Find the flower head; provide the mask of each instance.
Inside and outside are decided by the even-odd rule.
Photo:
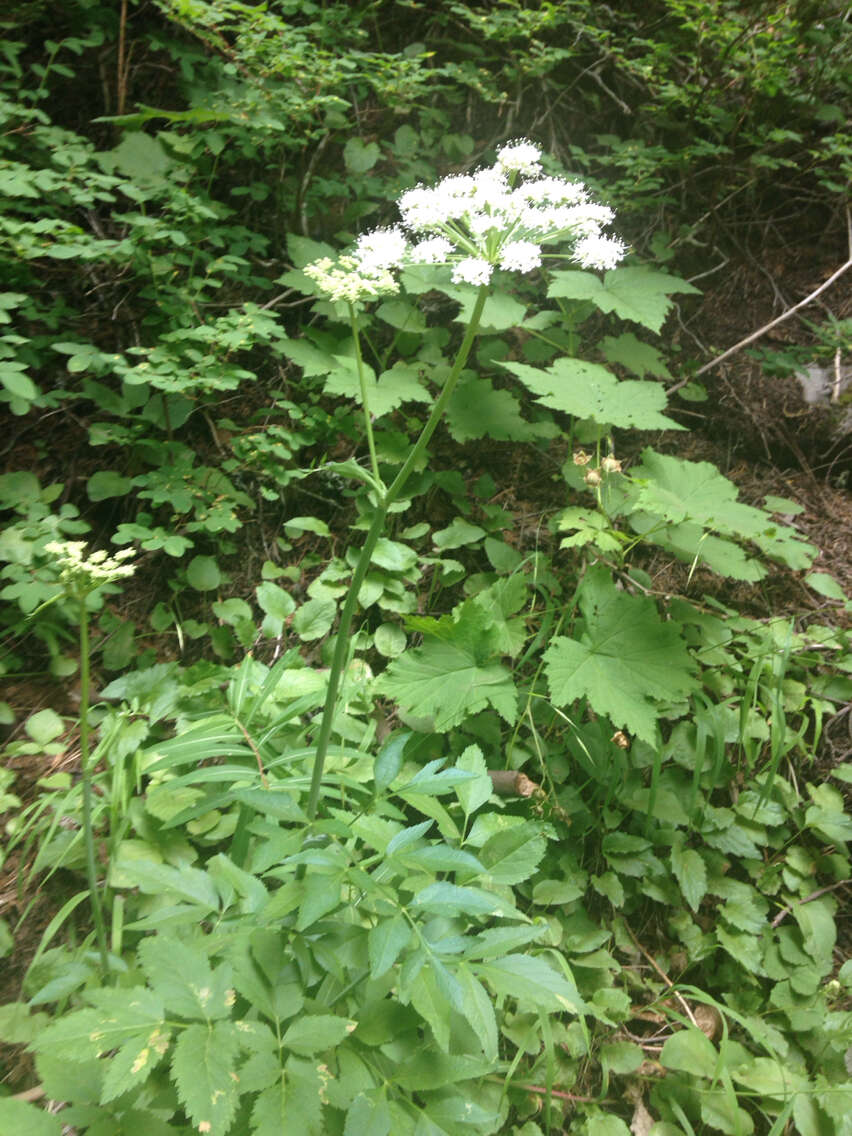
[[[493,266],[486,260],[480,257],[467,257],[458,262],[453,268],[452,279],[453,283],[467,283],[478,286],[488,283],[493,271]]]
[[[602,269],[614,269],[623,257],[626,251],[626,247],[620,239],[607,237],[596,233],[585,236],[576,244],[573,254],[573,259],[583,267]]]
[[[541,265],[541,249],[536,243],[525,240],[507,242],[502,246],[499,264],[505,270],[514,270],[526,273]]]
[[[386,229],[378,229],[362,235],[356,243],[355,256],[359,263],[360,271],[365,275],[379,275],[385,270],[399,266],[404,259],[408,246],[406,238],[399,226]]]
[[[67,542],[53,541],[45,544],[45,552],[52,556],[60,574],[60,580],[75,589],[85,593],[93,590],[98,587],[133,575],[136,567],[124,562],[136,555],[132,548],[123,548],[110,557],[105,550],[98,550],[85,557],[86,542]]]
[[[540,172],[540,163],[541,151],[539,147],[527,140],[521,139],[505,145],[498,151],[497,164],[503,171],[512,171],[528,176]]]
[[[327,256],[305,267],[304,271],[332,301],[343,301],[351,304],[363,299],[375,299],[382,295],[397,292],[400,286],[389,269],[367,264],[366,268],[358,258],[353,256],[341,256],[336,262]]]

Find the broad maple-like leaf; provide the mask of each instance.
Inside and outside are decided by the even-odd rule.
[[[560,707],[583,697],[597,713],[607,715],[615,726],[622,727],[653,745],[658,705],[676,701],[694,689],[694,664],[680,635],[680,624],[662,621],[651,599],[618,592],[606,568],[594,567],[586,575],[579,589],[579,606],[583,616],[583,629],[579,639],[556,637],[544,657],[551,697]]]
[[[659,383],[635,380],[620,381],[602,365],[564,356],[545,369],[517,363],[500,364],[516,375],[544,406],[584,419],[623,428],[650,429],[683,429],[679,425],[661,412],[666,407],[667,395]]]
[[[699,294],[699,290],[683,280],[644,266],[630,266],[607,271],[602,282],[595,274],[573,270],[556,272],[548,291],[548,297],[592,301],[602,312],[613,312],[619,316],[640,324],[658,333],[672,304],[668,297],[673,293]]]
[[[517,693],[509,670],[493,658],[500,650],[500,630],[489,613],[469,601],[458,609],[458,616],[434,620],[412,617],[408,622],[410,626],[430,635],[424,645],[407,652],[392,662],[376,682],[376,689],[397,701],[403,710],[420,717],[432,717],[434,730],[445,732],[460,724],[465,718],[491,706],[511,725],[517,718]]]

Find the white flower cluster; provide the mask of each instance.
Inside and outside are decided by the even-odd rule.
[[[418,186],[404,193],[398,201],[402,224],[364,234],[358,239],[353,254],[333,262],[327,257],[304,269],[330,299],[352,303],[399,290],[393,273],[409,264],[445,264],[451,266],[453,283],[488,284],[495,268],[528,273],[541,265],[543,245],[559,243],[569,246],[566,255],[584,268],[614,269],[627,250],[621,239],[605,236],[602,230],[614,220],[613,210],[592,201],[584,184],[541,175],[540,147],[524,139],[502,146],[494,166],[469,175],[449,175],[432,187]]]
[[[121,549],[110,557],[105,550],[98,550],[85,557],[86,542],[56,542],[45,544],[45,551],[53,557],[60,572],[60,577],[63,581],[76,586],[82,585],[84,590],[89,590],[107,583],[133,575],[136,567],[125,562],[136,554],[132,548]]]

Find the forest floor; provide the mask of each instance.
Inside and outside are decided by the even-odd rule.
[[[767,495],[790,498],[804,510],[786,520],[821,551],[813,569],[833,576],[847,594],[852,594],[852,413],[849,402],[808,404],[796,378],[771,375],[745,350],[712,369],[703,380],[709,395],[707,402],[682,404],[675,415],[689,431],[655,435],[654,447],[693,461],[710,461],[738,486],[743,502],[760,505]],[[825,249],[805,248],[775,267],[749,259],[727,265],[723,283],[703,284],[704,300],[686,323],[673,317],[667,328],[682,351],[707,358],[707,344],[730,346],[779,315],[785,307],[817,288],[838,266]],[[47,878],[35,879],[27,872],[33,849],[13,850],[0,870],[0,915],[14,931],[15,951],[0,965],[0,1005],[19,999],[22,980],[53,916],[80,888],[76,875],[60,870]],[[754,618],[796,617],[799,628],[811,623],[849,626],[841,605],[814,595],[794,572],[774,564],[769,575],[757,586],[722,580],[700,569],[690,584],[693,594],[708,593]],[[498,463],[504,486],[500,503],[516,517],[518,542],[540,537],[542,512],[556,506],[553,474],[565,454],[542,466],[540,453],[518,445],[509,463],[501,449]],[[45,676],[11,680],[4,695],[20,720],[46,706],[74,718],[79,711],[79,693],[73,680],[55,680]],[[79,750],[73,737],[58,757],[16,756],[5,763],[15,775],[13,790],[25,808],[38,799],[40,779],[60,771],[78,776]],[[847,707],[826,724],[814,762],[824,771],[852,755],[852,708]],[[675,594],[686,590],[690,568],[662,555],[643,564],[660,592]],[[0,1079],[14,1091],[32,1082],[32,1062],[19,1046],[0,1046]],[[807,342],[807,332],[795,316],[754,346],[780,349]],[[121,598],[117,613],[139,623],[159,597],[135,594],[131,586]],[[838,916],[838,952],[852,953],[851,890],[847,887],[847,917]],[[852,316],[852,295],[840,284],[827,298],[835,318]],[[477,443],[477,458],[488,464],[488,440]],[[253,524],[242,531],[264,544],[266,536]],[[66,450],[61,456],[66,467],[76,461]],[[84,905],[80,928],[83,934],[89,911]],[[173,648],[164,640],[162,653],[169,658]],[[775,281],[783,278],[783,293]]]

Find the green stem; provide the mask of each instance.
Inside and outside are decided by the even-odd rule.
[[[329,746],[340,683],[348,654],[350,630],[358,600],[358,594],[366,576],[377,543],[384,530],[390,505],[399,497],[411,473],[417,464],[440,421],[466,362],[476,336],[489,289],[484,284],[479,291],[464,338],[443,387],[417,440],[396,477],[379,502],[364,544],[361,550],[341,612],[329,676],[327,693],[317,739],[310,791],[306,811],[309,821],[316,817],[325,762]]]
[[[90,901],[103,974],[105,978],[109,968],[105,927],[98,889],[92,814],[92,787],[90,761],[89,716],[90,674],[90,656],[88,611],[86,605],[86,593],[81,593],[80,598],[80,679],[81,692],[80,713],[80,733],[83,823],[86,858],[86,867]]]
[[[360,338],[358,325],[353,304],[348,304],[355,351],[357,369],[360,388],[363,414],[373,477],[380,485],[382,484],[379,473],[377,456],[374,439],[370,412],[368,391],[360,342]]]

